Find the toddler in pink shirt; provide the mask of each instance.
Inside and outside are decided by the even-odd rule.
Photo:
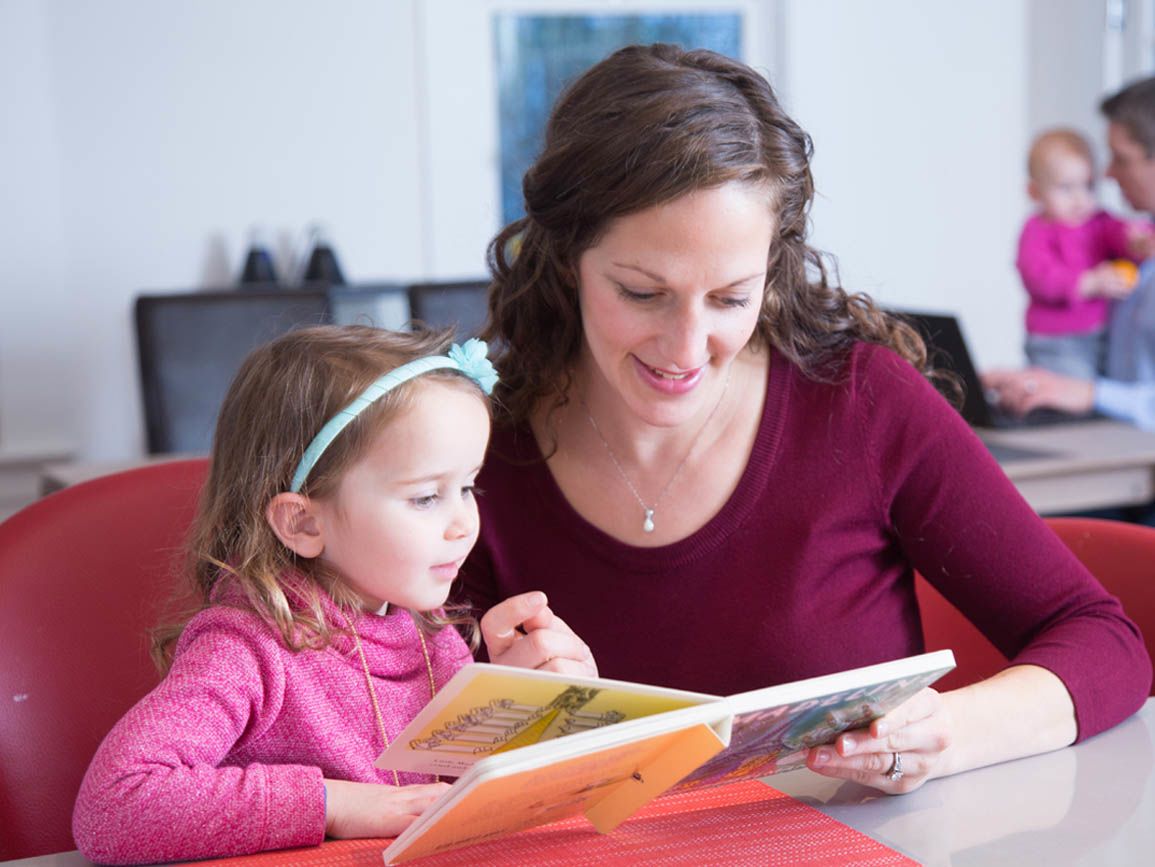
[[[1092,149],[1084,136],[1074,130],[1056,129],[1038,135],[1031,147],[1028,162],[1030,179],[1028,192],[1039,208],[1022,229],[1016,263],[1030,298],[1026,316],[1026,351],[1030,364],[1088,380],[1097,376],[1105,350],[1105,329],[1111,300],[1127,297],[1135,285],[1137,272],[1130,263],[1140,262],[1152,246],[1151,230],[1143,224],[1125,222],[1099,208],[1094,193],[1095,171]]]
[[[109,732],[92,761],[76,801],[72,827],[79,850],[93,861],[124,864],[180,861],[318,844],[326,837],[396,836],[447,787],[433,778],[374,767],[376,757],[471,655],[462,633],[477,643],[472,617],[444,605],[453,582],[479,531],[473,485],[490,437],[488,394],[497,378],[481,340],[447,348],[445,334],[388,332],[365,327],[324,326],[293,331],[249,355],[220,409],[208,478],[189,539],[189,572],[199,610],[188,620],[157,632],[153,652],[167,676]],[[491,661],[596,675],[589,649],[548,608],[543,594],[531,591],[504,601],[480,621]]]

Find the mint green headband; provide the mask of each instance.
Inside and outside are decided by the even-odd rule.
[[[398,385],[423,374],[438,369],[453,369],[461,372],[476,382],[486,395],[490,394],[499,377],[487,356],[487,343],[474,337],[461,346],[453,344],[445,356],[429,356],[413,360],[381,376],[353,401],[325,424],[306,448],[294,474],[290,488],[293,493],[299,493],[313,467],[332,442],[360,413]]]

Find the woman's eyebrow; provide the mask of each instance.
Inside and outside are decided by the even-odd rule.
[[[667,282],[664,277],[639,266],[625,263],[615,262],[610,263],[617,267],[635,271],[642,274],[650,279],[663,284]],[[736,287],[742,284],[763,276],[763,273],[755,273],[735,280],[721,288],[728,289]]]
[[[635,271],[640,273],[652,280],[663,283],[665,282],[665,278],[653,272],[647,270],[639,266],[625,263],[615,262],[610,263],[617,267]]]

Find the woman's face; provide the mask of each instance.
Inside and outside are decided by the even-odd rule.
[[[768,254],[775,227],[766,188],[736,183],[699,191],[613,221],[599,242],[579,258],[579,295],[584,335],[579,368],[591,404],[605,412],[618,402],[637,419],[654,426],[677,426],[715,407],[735,357],[748,344],[757,322],[765,286]]]

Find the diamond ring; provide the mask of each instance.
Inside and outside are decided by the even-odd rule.
[[[896,782],[902,778],[904,774],[902,766],[901,754],[894,751],[892,764],[888,770],[884,774],[891,782]]]

